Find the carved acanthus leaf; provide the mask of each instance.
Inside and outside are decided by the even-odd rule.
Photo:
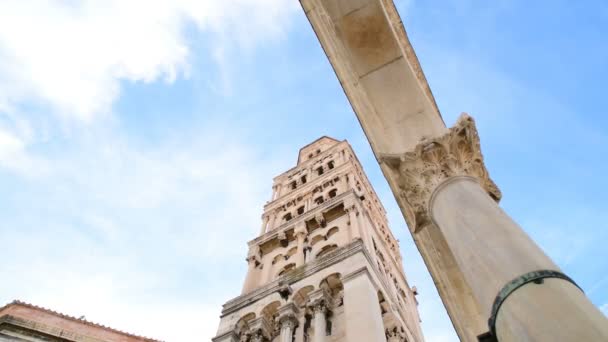
[[[414,151],[408,152],[401,155],[386,155],[380,156],[380,161],[386,164],[398,175],[397,180],[400,191],[399,196],[404,200],[407,224],[414,232],[418,232],[424,227],[431,223],[428,208],[430,198],[437,186],[447,179],[456,176],[467,176],[475,178],[494,200],[499,201],[502,193],[490,178],[483,161],[478,133],[473,118],[464,113],[459,118],[457,122],[445,135],[430,139],[424,139],[415,147]]]

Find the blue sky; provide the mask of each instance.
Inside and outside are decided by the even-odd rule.
[[[239,294],[245,272],[246,243],[259,232],[262,205],[270,198],[271,178],[296,164],[298,148],[323,135],[350,140],[389,214],[392,229],[401,241],[404,265],[410,284],[418,287],[422,324],[427,341],[458,341],[406,227],[396,204],[336,78],[296,0],[175,1],[38,1],[0,2],[0,259],[0,303],[21,299],[132,332],[173,341],[209,340],[216,330],[222,303]],[[604,110],[608,105],[605,82],[608,77],[608,5],[603,1],[496,1],[450,0],[431,2],[395,1],[446,122],[450,126],[462,111],[476,118],[488,169],[503,193],[502,206],[566,272],[577,281],[597,306],[608,312],[608,264],[606,214],[608,123]]]

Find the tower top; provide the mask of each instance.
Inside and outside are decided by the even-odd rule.
[[[299,164],[312,158],[335,145],[341,141],[331,137],[323,136],[301,148],[299,152],[297,164]]]

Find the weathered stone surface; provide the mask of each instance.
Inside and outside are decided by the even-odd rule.
[[[259,341],[304,342],[305,336],[310,341],[385,341],[384,315],[391,315],[391,329],[397,328],[408,341],[422,341],[416,299],[404,275],[398,245],[388,226],[385,212],[351,148],[346,141],[323,137],[299,150],[297,166],[274,178],[272,200],[265,205],[262,217],[262,235],[249,242],[248,262],[249,267],[242,295],[225,303],[216,339],[234,336],[245,342]],[[381,305],[386,308],[385,313],[378,310]]]

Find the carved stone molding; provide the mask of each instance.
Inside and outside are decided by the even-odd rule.
[[[429,201],[433,193],[441,183],[450,178],[460,176],[466,176],[475,178],[494,200],[499,201],[502,193],[490,178],[483,161],[478,133],[473,118],[463,113],[452,128],[445,135],[430,139],[424,139],[417,145],[413,151],[398,155],[380,155],[380,161],[388,166],[398,175],[397,180],[404,206],[406,219],[409,227],[416,233],[432,222],[429,216]]]
[[[326,313],[330,310],[330,306],[333,301],[328,291],[322,288],[313,291],[309,293],[309,302],[308,306],[315,314],[320,313]]]
[[[249,321],[250,337],[251,342],[264,342],[270,340],[273,332],[272,323],[268,321],[265,317],[262,316]]]
[[[403,328],[394,326],[395,327],[385,329],[385,333],[387,340],[387,342],[405,342],[407,341],[405,332]]]

